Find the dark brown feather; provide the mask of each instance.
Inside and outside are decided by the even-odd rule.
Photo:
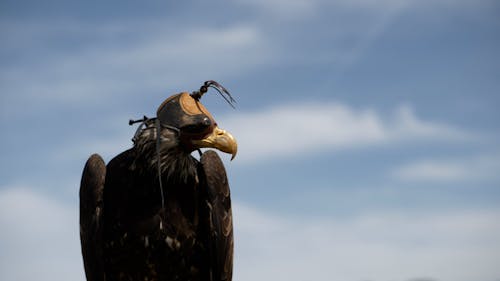
[[[106,167],[102,158],[97,154],[93,154],[86,163],[81,180],[80,191],[80,231],[82,251],[86,276],[88,281],[99,281],[104,280],[102,232],[103,191],[106,174]]]
[[[223,280],[228,281],[232,280],[233,254],[233,242],[234,244],[233,234],[232,215],[230,193],[226,172],[221,160],[215,151],[209,150],[201,155],[201,162],[205,176],[205,182],[208,193],[207,203],[209,204],[211,225],[209,230],[211,250],[210,254],[212,263],[212,280]]]

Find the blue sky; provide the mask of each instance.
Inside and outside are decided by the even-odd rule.
[[[454,281],[495,281],[500,279],[500,110],[500,6],[497,1],[445,0],[428,1],[390,0],[287,0],[183,1],[10,1],[0,1],[0,127],[2,131],[0,173],[0,280],[84,280],[78,233],[78,190],[82,168],[88,156],[97,151],[107,160],[129,147],[135,128],[127,125],[129,119],[153,114],[160,103],[173,93],[196,90],[204,80],[215,79],[229,89],[238,102],[235,111],[216,95],[207,95],[203,100],[222,128],[229,130],[239,141],[239,154],[233,162],[223,155],[232,188],[236,241],[235,280]]]

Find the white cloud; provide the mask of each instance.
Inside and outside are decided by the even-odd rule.
[[[224,77],[232,77],[236,73],[241,74],[264,63],[273,55],[258,29],[250,25],[235,25],[219,28],[182,28],[177,30],[167,28],[168,23],[158,23],[152,26],[143,23],[134,36],[137,40],[117,40],[113,45],[103,39],[92,44],[86,43],[85,47],[77,48],[70,53],[48,53],[27,62],[2,68],[0,74],[4,103],[12,106],[2,108],[2,114],[18,114],[18,106],[36,104],[45,106],[67,104],[76,104],[80,106],[87,104],[100,103],[135,93],[139,95],[145,92],[163,91],[168,87],[182,89],[191,83]],[[57,30],[62,34],[52,34],[51,26],[42,25],[39,29],[32,27],[20,30],[27,33],[40,33],[46,36],[68,37],[72,29]],[[95,28],[97,33],[102,27],[97,25],[79,26],[74,22],[80,32],[91,33]]]
[[[273,0],[269,1],[263,0],[238,0],[234,2],[256,9],[261,13],[268,15],[271,14],[275,17],[279,17],[282,21],[284,19],[301,18],[307,16],[311,16],[315,11],[316,13],[320,1],[296,0]]]
[[[400,143],[416,141],[460,141],[473,139],[474,136],[450,125],[420,120],[409,107],[402,106],[398,108],[391,118],[386,118],[380,113],[371,109],[357,109],[340,103],[328,102],[323,104],[313,103],[296,104],[273,107],[259,112],[239,113],[222,118],[219,123],[226,129],[233,133],[239,143],[239,158],[243,161],[250,161],[267,157],[295,155],[307,152],[363,147],[375,145]]]
[[[424,182],[457,182],[499,179],[500,163],[500,155],[494,153],[489,155],[448,159],[425,159],[406,164],[396,168],[390,173],[394,178],[405,181]]]
[[[35,280],[84,280],[83,265],[80,252],[78,219],[77,210],[43,194],[34,192],[32,188],[13,186],[0,188],[0,249],[0,280],[18,280],[22,281]]]
[[[254,0],[237,0],[234,2],[245,8],[252,17],[253,24],[259,28],[273,47],[278,49],[268,61],[284,64],[314,64],[329,65],[329,68],[343,71],[358,61],[373,43],[400,14],[411,7],[414,0],[385,0],[381,1],[365,0],[336,0],[332,1],[318,0]],[[307,41],[318,42],[314,45],[306,43]]]
[[[122,131],[117,131],[114,135],[103,137],[105,136],[88,136],[80,137],[74,142],[69,141],[63,145],[56,148],[57,153],[52,153],[47,160],[56,163],[74,162],[76,159],[86,161],[91,154],[98,153],[107,162],[120,153],[134,146],[131,140],[133,136],[134,130],[128,130],[124,127]],[[84,162],[81,163],[83,169]]]
[[[284,19],[292,19],[316,16],[322,9],[327,9],[336,14],[348,13],[354,10],[370,11],[373,13],[385,12],[391,10],[398,9],[403,6],[406,6],[414,1],[411,0],[385,0],[381,1],[369,0],[333,0],[335,1],[327,0],[288,0],[257,0],[253,1],[247,0],[238,0],[235,2],[250,7],[251,7],[266,15],[270,13],[281,20]]]
[[[297,217],[286,217],[267,214],[241,204],[234,205],[236,245],[235,268],[235,279],[244,281],[249,280],[350,280],[354,281],[365,280],[381,281],[392,280],[407,280],[420,277],[432,277],[442,281],[496,280],[500,275],[496,262],[500,257],[500,211],[462,211],[454,213],[417,215],[372,213],[348,219]]]
[[[292,104],[272,107],[261,111],[234,113],[216,118],[220,127],[232,133],[238,141],[239,148],[235,163],[255,163],[269,159],[285,159],[310,153],[329,152],[376,147],[387,145],[407,145],[415,143],[446,142],[460,142],[476,140],[479,136],[444,123],[425,121],[416,116],[412,109],[406,106],[397,107],[392,114],[387,115],[372,109],[361,109],[337,102],[326,102],[321,104],[315,103]],[[57,152],[52,153],[49,160],[59,163],[66,161],[72,162],[76,159],[83,160],[93,153],[98,153],[103,156],[106,161],[132,146],[131,139],[134,133],[134,128],[122,125],[117,129],[105,135],[91,136],[80,136],[57,148]],[[121,121],[108,122],[110,127],[116,127],[117,124],[124,124],[125,117],[120,117]],[[410,172],[396,172],[406,179],[412,175],[404,176]]]
[[[479,136],[444,123],[423,120],[417,116],[409,106],[398,106],[392,114],[383,114],[375,109],[367,108],[361,109],[337,102],[311,103],[307,102],[277,106],[254,112],[238,112],[216,118],[220,126],[233,134],[238,142],[239,149],[236,163],[245,163],[261,161],[271,158],[287,158],[311,152],[315,153],[343,149],[356,149],[376,146],[400,144],[406,145],[420,142],[460,142],[478,139]],[[80,136],[64,145],[57,147],[57,153],[52,154],[51,159],[57,162],[74,159],[86,159],[91,153],[98,153],[108,160],[119,153],[131,147],[131,139],[135,129],[124,125],[125,117],[121,116],[117,121],[113,119],[107,126],[116,127],[117,123],[122,126],[105,135],[93,136]]]
[[[304,63],[332,61],[346,61],[350,63],[360,56],[394,16],[385,16],[394,1],[387,1],[374,7],[381,5],[388,8],[377,9],[373,18],[365,17],[360,18],[342,17],[342,28],[337,27],[328,31],[328,38],[332,37],[334,43],[344,40],[358,42],[346,50],[339,45],[325,42],[329,47],[325,50],[305,50],[296,41],[305,35],[303,30],[289,37],[287,32],[282,32],[282,22],[273,16],[267,16],[268,12],[287,15],[291,17],[308,14],[312,16],[317,9],[327,9],[341,15],[348,5],[363,11],[366,4],[352,4],[348,1],[340,1],[337,8],[330,7],[321,1],[296,0],[292,1],[251,1],[241,0],[241,4],[255,7],[259,12],[248,20],[234,20],[230,25],[213,27],[213,21],[208,24],[194,22],[183,25],[176,22],[147,20],[129,23],[115,23],[95,24],[79,21],[36,22],[32,23],[3,21],[1,32],[9,41],[4,50],[16,53],[38,54],[15,65],[4,65],[0,71],[0,82],[4,100],[3,104],[15,105],[40,104],[45,106],[67,104],[103,103],[111,99],[133,94],[165,90],[167,87],[183,89],[187,85],[208,79],[229,79],[243,75],[252,70],[282,63]],[[51,45],[58,46],[52,39],[83,42],[77,48],[61,51]],[[10,116],[19,112],[18,107],[4,106],[1,113]],[[35,51],[30,46],[43,46]],[[263,22],[261,15],[266,15]],[[381,10],[383,15],[378,15]]]

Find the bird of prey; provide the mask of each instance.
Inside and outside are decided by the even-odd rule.
[[[199,148],[213,148],[235,156],[237,151],[237,143],[231,134],[219,128],[211,114],[199,101],[209,88],[215,88],[232,106],[234,101],[228,91],[215,81],[206,81],[199,91],[185,92],[168,97],[158,108],[156,117],[137,120],[129,123],[141,123],[133,139],[133,147],[116,156],[106,165],[98,153],[90,156],[83,171],[80,189],[80,236],[85,272],[88,281],[110,281],[119,280],[138,281],[175,280],[190,281],[202,280],[207,281],[232,280],[233,252],[233,232],[230,193],[226,172],[220,158],[214,150],[207,150],[203,154]],[[197,150],[200,154],[199,160],[190,154]]]

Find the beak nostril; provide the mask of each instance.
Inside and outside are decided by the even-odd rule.
[[[213,148],[217,149],[222,152],[228,153],[232,154],[232,160],[236,154],[237,150],[237,145],[236,141],[232,135],[225,130],[215,127],[211,133],[207,136],[202,139],[198,140],[191,140],[191,141],[195,148]]]

